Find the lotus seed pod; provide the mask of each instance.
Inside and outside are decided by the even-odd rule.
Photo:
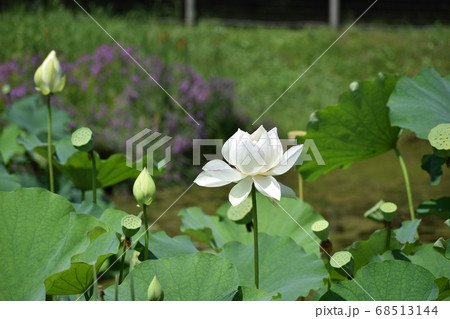
[[[450,123],[445,123],[447,124],[440,124],[433,128],[430,132],[428,136],[428,139],[431,145],[438,150],[450,150]]]
[[[331,257],[330,261],[330,265],[340,274],[346,277],[351,276],[353,276],[354,265],[354,261],[351,253],[347,251],[339,251],[341,252],[337,252]]]
[[[243,202],[236,206],[232,206],[228,209],[227,214],[228,218],[233,221],[239,224],[245,224],[249,223],[252,219],[252,213],[251,215],[252,206],[252,202],[251,198],[247,197]]]
[[[148,172],[146,168],[144,168],[139,175],[135,182],[133,186],[133,193],[135,198],[139,205],[150,205],[154,199],[156,195],[156,187],[154,182],[152,178]]]
[[[329,236],[329,225],[328,221],[324,220],[318,220],[320,221],[316,221],[311,227],[311,229],[315,234],[321,241],[325,241],[328,240]]]
[[[397,205],[391,202],[384,202],[380,207],[380,209],[384,217],[384,220],[388,222],[391,222],[395,215],[397,211]]]
[[[158,280],[156,274],[149,286],[148,291],[148,300],[151,301],[163,301],[164,299],[164,294],[163,289]]]
[[[84,152],[88,152],[92,151],[94,144],[94,138],[93,133],[89,128],[85,127],[81,127],[72,133],[71,141],[73,146],[79,150],[80,151]]]
[[[122,229],[125,236],[130,238],[131,237],[135,235],[139,230],[142,224],[142,222],[140,218],[136,216],[132,215],[129,215],[122,218],[121,223]]]
[[[36,90],[41,92],[43,95],[47,95],[51,93],[57,93],[62,91],[65,85],[66,76],[62,74],[62,69],[59,60],[57,59],[55,51],[51,51],[47,57],[44,61],[38,68],[35,73],[34,77],[34,81],[36,86]]]

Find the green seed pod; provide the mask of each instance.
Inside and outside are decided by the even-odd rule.
[[[123,217],[121,221],[122,229],[125,236],[130,238],[136,234],[139,230],[142,224],[142,223],[141,219],[136,216],[132,215],[128,215],[128,216]]]
[[[438,150],[450,150],[450,123],[445,123],[447,124],[440,124],[435,127],[429,132],[428,139],[431,145]]]
[[[135,198],[139,205],[150,205],[154,199],[156,195],[156,187],[154,182],[146,168],[144,168],[139,175],[136,180],[133,186],[133,193]]]
[[[252,221],[252,212],[251,214],[252,206],[252,201],[250,197],[247,197],[243,202],[236,206],[232,206],[228,209],[227,214],[228,218],[233,221],[239,224],[246,224]]]
[[[339,251],[341,252],[337,252],[331,257],[330,261],[330,265],[340,274],[346,277],[351,276],[353,276],[354,265],[354,261],[351,253],[347,251]]]
[[[93,133],[89,128],[85,127],[81,127],[74,132],[72,134],[71,141],[73,146],[79,150],[80,151],[84,152],[88,152],[92,151],[94,144],[94,138]]]
[[[151,301],[163,301],[164,299],[164,294],[163,289],[158,280],[156,274],[149,286],[148,291],[148,300]]]
[[[314,233],[321,241],[325,241],[328,240],[329,234],[329,225],[328,221],[324,220],[318,220],[320,221],[316,221],[311,227],[311,229]]]
[[[391,202],[385,202],[380,206],[380,210],[382,213],[384,217],[384,220],[388,222],[391,222],[395,215],[397,211],[397,205]]]

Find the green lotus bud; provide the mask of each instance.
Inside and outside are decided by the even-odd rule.
[[[329,234],[329,225],[328,221],[324,220],[318,220],[320,221],[316,221],[311,227],[311,229],[315,234],[321,241],[325,241],[328,240]]]
[[[250,213],[252,209],[252,201],[250,197],[247,197],[243,202],[236,206],[232,206],[228,209],[227,214],[228,218],[233,221],[239,224],[245,224],[249,223],[252,219],[252,214]]]
[[[9,84],[6,84],[2,86],[2,93],[5,95],[9,94],[11,89],[11,88]]]
[[[353,276],[354,265],[354,261],[351,253],[347,251],[339,251],[341,252],[337,252],[331,257],[330,261],[330,265],[340,274],[346,277],[351,276]]]
[[[38,68],[35,73],[34,77],[34,81],[36,86],[36,90],[41,92],[43,95],[47,95],[51,93],[57,93],[62,91],[65,85],[65,75],[63,76],[61,67],[58,59],[57,59],[55,51],[51,51],[50,53],[44,61]]]
[[[397,205],[391,202],[385,202],[380,206],[380,210],[382,213],[384,217],[384,220],[388,222],[391,222],[395,215],[397,211]]]
[[[72,133],[71,141],[73,146],[79,150],[83,152],[89,152],[93,149],[94,143],[94,138],[93,133],[89,128],[85,127],[81,127]]]
[[[136,234],[139,230],[142,224],[142,222],[140,218],[136,216],[132,215],[129,215],[122,218],[121,223],[122,229],[125,236],[130,238]]]
[[[135,198],[139,205],[150,205],[154,199],[156,194],[156,187],[154,182],[146,168],[144,168],[139,175],[134,184],[133,189],[133,193]]]
[[[156,274],[149,286],[148,291],[148,300],[151,301],[163,301],[164,299],[164,294],[163,289],[158,280]]]
[[[428,139],[431,145],[438,150],[450,150],[450,123],[445,123],[447,124],[440,124],[435,127],[429,132]]]

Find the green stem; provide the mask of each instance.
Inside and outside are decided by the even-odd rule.
[[[48,159],[49,171],[50,187],[50,191],[54,193],[54,179],[53,175],[52,154],[52,122],[51,113],[50,98],[50,94],[48,94],[47,99],[48,122]]]
[[[97,190],[96,183],[96,166],[95,155],[93,150],[90,151],[90,152],[92,163],[92,185],[93,199],[93,203],[95,204],[97,203],[97,199],[96,188]]]
[[[83,189],[81,192],[81,201],[84,201],[85,199],[85,192]]]
[[[415,214],[413,205],[411,189],[409,179],[407,168],[404,161],[402,156],[397,148],[394,148],[395,151],[401,167],[404,177],[405,182],[409,208],[411,220],[415,220]]]
[[[123,252],[121,260],[120,268],[119,283],[120,284],[122,283],[123,279],[123,274],[125,259],[127,243],[127,239],[126,237],[123,246]]]
[[[259,247],[258,240],[258,228],[257,211],[256,194],[256,190],[254,185],[253,184],[251,193],[252,195],[252,202],[253,224],[254,246],[254,268],[255,282],[255,286],[258,290],[259,286],[259,256],[258,251]]]
[[[134,282],[133,273],[132,271],[129,273],[130,287],[131,301],[135,301],[135,293]]]
[[[388,223],[387,228],[387,234],[386,247],[386,251],[389,251],[390,249],[391,233],[391,227]]]
[[[147,260],[148,258],[148,251],[149,241],[148,226],[147,209],[147,205],[143,204],[143,215],[145,231],[145,241],[144,256],[144,260]]]
[[[117,274],[115,276],[115,301],[118,301],[119,299],[119,294],[118,290],[119,280]]]
[[[330,255],[327,254],[327,264],[328,280],[328,290],[330,290],[331,286],[331,274]]]

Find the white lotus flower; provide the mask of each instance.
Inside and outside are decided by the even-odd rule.
[[[65,85],[66,76],[62,74],[62,69],[59,60],[57,59],[55,51],[51,51],[47,57],[44,61],[38,68],[35,73],[34,77],[34,81],[36,86],[36,90],[41,92],[43,95],[47,95],[51,93],[57,93],[62,91]]]
[[[225,142],[222,149],[222,155],[227,162],[216,159],[209,162],[203,167],[203,172],[201,172],[194,182],[200,186],[211,187],[219,187],[234,182],[238,182],[232,189],[229,194],[229,200],[233,206],[237,206],[249,196],[253,183],[257,190],[264,195],[273,199],[280,200],[282,187],[286,187],[278,182],[273,176],[284,174],[294,165],[301,153],[303,145],[297,145],[292,147],[283,154],[282,145],[277,133],[277,128],[274,128],[268,132],[261,125],[252,135],[239,129],[232,137]],[[235,168],[231,167],[229,164],[233,165]]]

